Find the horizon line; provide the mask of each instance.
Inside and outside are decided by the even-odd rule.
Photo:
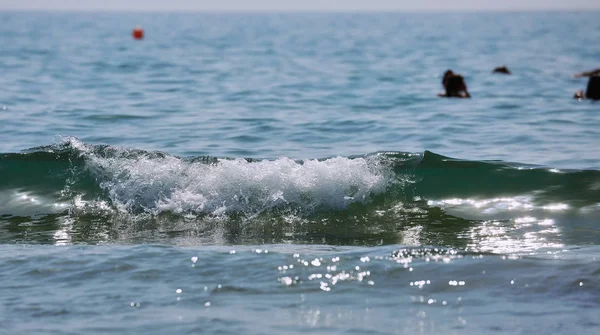
[[[402,9],[398,8],[392,9],[387,8],[375,9],[309,9],[288,8],[288,9],[279,8],[269,9],[252,9],[248,8],[236,9],[226,9],[176,8],[152,8],[148,9],[130,8],[53,8],[34,7],[36,8],[0,8],[0,13],[5,12],[42,12],[65,13],[89,12],[110,13],[225,13],[254,13],[258,14],[263,13],[267,14],[322,13],[326,14],[345,13],[371,13],[375,14],[412,13],[491,13],[551,12],[577,13],[582,12],[600,12],[600,7],[594,8],[588,8],[584,7],[576,8],[536,8],[532,7],[518,8],[452,8],[430,9],[420,8],[416,9]]]

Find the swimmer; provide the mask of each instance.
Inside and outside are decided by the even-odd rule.
[[[443,87],[444,85],[445,93],[438,94],[438,96],[443,97],[469,98],[471,97],[467,89],[463,76],[455,73],[451,70],[447,70],[444,74],[442,82]]]
[[[589,76],[588,84],[585,92],[582,90],[577,91],[574,96],[575,99],[585,99],[600,100],[600,71],[597,75],[593,75]]]
[[[506,74],[510,75],[511,73],[509,69],[505,66],[500,66],[502,67],[497,67],[491,72],[493,73],[497,73]]]

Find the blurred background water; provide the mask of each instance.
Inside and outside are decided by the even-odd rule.
[[[188,14],[6,13],[2,14],[2,104],[5,109],[2,113],[1,153],[56,142],[56,135],[76,136],[85,142],[126,146],[181,155],[203,155],[268,158],[286,157],[305,158],[358,154],[381,150],[430,151],[466,159],[498,159],[559,167],[598,168],[598,149],[590,145],[598,136],[597,105],[569,99],[577,89],[585,89],[586,82],[571,75],[597,66],[599,24],[594,18],[597,13],[346,14]],[[441,89],[441,76],[448,67],[463,75],[475,100],[463,101],[433,99]],[[147,38],[139,43],[131,39],[130,31],[137,23],[145,28]],[[492,75],[490,70],[505,63],[515,73],[511,76]]]
[[[600,238],[600,118],[598,102],[572,100],[573,92],[586,87],[586,80],[573,78],[573,74],[598,67],[600,28],[597,12],[323,14],[100,13],[0,12],[0,279],[0,333],[251,333],[406,333],[433,334],[530,333],[563,334],[599,332]],[[437,99],[443,72],[450,68],[464,76],[473,99]],[[145,29],[145,39],[135,42],[130,31],[138,24]],[[493,67],[507,65],[513,75],[491,74]]]

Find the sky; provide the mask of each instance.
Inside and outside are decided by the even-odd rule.
[[[508,11],[529,10],[600,10],[600,1],[595,0],[453,0],[311,0],[0,0],[0,10],[103,10],[110,11],[114,10],[139,11],[291,11],[436,11],[447,11],[451,10],[462,11],[479,10],[483,11],[494,10]]]

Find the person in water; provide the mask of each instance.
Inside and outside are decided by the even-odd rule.
[[[467,89],[463,76],[455,73],[451,70],[447,70],[444,74],[442,81],[442,85],[443,85],[446,93],[438,94],[438,96],[443,97],[469,98],[471,97]]]
[[[505,66],[500,66],[502,67],[497,67],[491,72],[493,73],[497,73],[506,74],[510,75],[511,73],[509,69]]]
[[[579,99],[585,99],[600,100],[600,72],[599,70],[597,74],[590,72],[593,74],[589,76],[588,84],[585,92],[582,90],[577,91],[574,96],[574,98]]]
[[[589,77],[588,84],[585,92],[582,90],[577,91],[574,95],[574,98],[581,100],[581,99],[585,99],[600,100],[600,68],[598,68],[593,70],[579,73],[574,75],[575,78]]]

